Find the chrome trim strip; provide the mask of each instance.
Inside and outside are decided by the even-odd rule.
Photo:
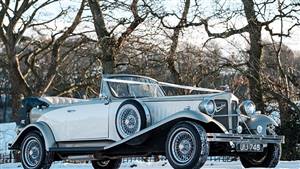
[[[239,115],[231,114],[229,115],[214,115],[214,117],[239,117]]]
[[[285,141],[285,137],[283,136],[271,136],[259,135],[241,134],[232,134],[214,133],[207,133],[207,140],[210,142],[225,142],[242,143],[240,142],[247,143],[257,143],[261,144],[274,143],[284,143]]]

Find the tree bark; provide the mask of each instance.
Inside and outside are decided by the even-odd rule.
[[[182,84],[182,79],[181,79],[179,71],[177,70],[175,65],[176,59],[176,52],[178,45],[180,31],[183,29],[183,26],[186,22],[188,13],[190,6],[190,0],[186,0],[185,3],[183,12],[179,22],[175,28],[174,29],[173,34],[171,37],[172,44],[171,44],[169,52],[167,59],[168,68],[171,74],[171,77],[172,81],[176,84]]]
[[[13,46],[6,46],[7,58],[8,56],[9,62],[9,78],[11,86],[12,107],[12,116],[13,120],[19,122],[19,116],[17,112],[20,109],[21,105],[20,103],[22,99],[23,98],[28,95],[29,95],[31,91],[27,84],[26,83],[20,69],[20,66],[18,58],[16,52],[15,45],[11,45]]]
[[[103,74],[110,74],[114,73],[115,62],[116,50],[116,42],[114,38],[110,37],[109,33],[106,27],[103,14],[99,4],[98,1],[94,0],[88,0],[89,5],[91,10],[94,22],[94,25],[99,43],[100,47],[102,51],[102,56],[101,60],[102,62]]]
[[[102,62],[103,74],[110,74],[114,73],[114,69],[116,65],[115,60],[116,56],[120,49],[123,43],[128,37],[145,19],[147,15],[144,17],[140,17],[138,13],[138,0],[132,0],[132,2],[130,6],[130,9],[134,19],[129,25],[119,38],[116,39],[113,35],[112,37],[112,31],[110,34],[105,24],[105,22],[103,14],[99,4],[102,1],[98,2],[97,0],[88,0],[89,5],[90,7],[94,22],[94,25],[99,43],[100,47],[102,51],[101,56],[102,54],[101,60]],[[118,23],[121,24],[122,26],[122,23]]]
[[[256,105],[258,110],[264,110],[263,92],[262,90],[260,73],[261,71],[261,56],[262,52],[261,35],[261,30],[257,29],[250,33],[251,44],[250,42],[249,61],[249,65],[248,66],[249,70],[248,76],[249,82],[250,96],[253,101]]]
[[[116,44],[114,39],[110,37],[106,37],[108,38],[104,39],[100,42],[102,50],[102,60],[103,74],[112,74],[114,73],[115,63],[115,59],[117,51]]]
[[[28,29],[29,25],[33,23],[34,18],[38,10],[40,10],[44,7],[56,1],[55,0],[43,2],[41,5],[33,8],[33,5],[38,1],[23,1],[17,6],[18,2],[19,1],[15,2],[16,8],[14,9],[8,9],[11,1],[7,0],[1,3],[2,7],[0,10],[0,39],[4,42],[8,63],[9,80],[11,86],[10,91],[12,99],[12,110],[13,120],[19,122],[19,116],[17,112],[21,106],[21,101],[23,97],[29,96],[33,94],[37,95],[44,94],[44,92],[39,92],[40,88],[44,87],[43,91],[46,91],[52,83],[52,80],[44,79],[38,79],[39,81],[43,81],[39,86],[39,87],[32,90],[31,89],[24,76],[24,72],[22,72],[20,62],[19,55],[23,52],[17,51],[17,47],[24,34],[25,30]],[[76,15],[78,23],[73,23],[71,27],[67,31],[63,33],[64,37],[59,39],[62,41],[66,39],[67,35],[71,34],[79,23],[81,15],[83,11],[84,4],[85,0],[83,0],[81,8],[79,11],[80,15]],[[50,72],[56,73],[56,68],[51,68]],[[31,11],[24,16],[25,14],[31,7],[32,11]],[[7,20],[7,24],[3,23],[6,18]],[[18,25],[19,23],[23,23],[23,25]],[[48,84],[44,86],[44,82]],[[24,22],[20,22],[21,19]],[[49,75],[48,77],[53,78]]]
[[[176,54],[176,52],[178,44],[178,40],[180,31],[179,29],[175,29],[172,37],[171,37],[172,42],[167,60],[168,68],[171,74],[171,78],[174,83],[177,84],[182,84],[182,79],[181,81],[180,75],[178,71],[175,66],[176,58],[175,60]]]
[[[250,38],[250,48],[249,52],[248,71],[249,86],[250,92],[250,96],[253,101],[256,105],[258,110],[264,111],[264,108],[263,93],[261,83],[260,70],[261,72],[261,62],[262,48],[263,48],[261,40],[261,34],[262,28],[261,24],[257,19],[255,11],[255,8],[253,0],[242,0],[244,7],[245,14],[248,22],[248,30]]]

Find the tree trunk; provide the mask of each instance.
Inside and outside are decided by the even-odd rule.
[[[110,74],[114,73],[115,62],[116,48],[116,42],[114,38],[110,36],[110,35],[107,29],[104,21],[104,17],[101,10],[100,6],[96,0],[88,0],[89,5],[93,16],[94,24],[99,43],[101,47],[100,47],[102,51],[102,57],[101,61],[102,61],[103,74]]]
[[[175,28],[173,34],[171,38],[172,42],[169,53],[167,59],[168,68],[171,74],[172,81],[176,84],[182,84],[182,80],[179,73],[179,70],[176,70],[175,63],[176,59],[176,52],[178,45],[180,31],[184,28],[181,27],[186,23],[187,17],[189,11],[190,5],[190,0],[186,0],[184,5],[184,9],[182,13],[182,15],[179,22]],[[182,92],[181,90],[180,92]]]
[[[20,76],[20,71],[19,62],[16,56],[16,54],[12,53],[11,53],[7,56],[10,58],[11,58],[9,66],[9,78],[11,86],[12,110],[12,117],[14,121],[19,122],[19,117],[18,113],[17,113],[21,106],[21,100],[25,97],[29,95],[29,89],[23,79],[21,75]]]
[[[248,24],[249,25],[248,30],[250,38],[250,48],[249,52],[248,71],[249,71],[248,75],[250,94],[250,96],[253,101],[256,105],[258,110],[264,111],[263,93],[261,83],[260,70],[261,72],[261,60],[262,48],[263,48],[261,40],[261,34],[262,28],[261,24],[257,19],[255,11],[255,5],[253,0],[242,0],[242,1],[244,5],[244,9]]]
[[[9,78],[11,86],[12,110],[12,119],[17,122],[19,122],[19,114],[17,113],[21,106],[21,101],[24,97],[29,95],[30,94],[30,90],[26,83],[25,82],[22,75],[19,73],[21,73],[19,61],[17,56],[15,47],[7,47],[7,55],[10,60],[9,65]]]
[[[249,72],[249,77],[248,75],[249,82],[250,96],[253,101],[256,105],[258,110],[264,111],[263,93],[261,83],[260,70],[261,72],[261,56],[262,52],[261,35],[261,28],[257,28],[255,29],[253,28],[250,33],[250,42],[251,40],[249,55],[249,66],[248,64]]]
[[[178,45],[178,41],[180,30],[179,28],[175,28],[174,31],[172,38],[171,36],[172,43],[167,59],[168,68],[171,74],[171,80],[176,84],[182,84],[182,80],[181,80],[179,72],[176,69],[175,64],[176,50]]]
[[[115,40],[112,38],[110,37],[106,39],[103,39],[101,43],[102,53],[103,55],[101,60],[102,60],[103,75],[104,74],[112,74],[114,73],[116,52],[117,52]]]

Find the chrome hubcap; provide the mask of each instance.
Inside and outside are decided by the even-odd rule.
[[[141,123],[139,119],[140,119],[140,115],[138,111],[135,106],[128,104],[129,105],[125,105],[119,110],[117,118],[117,127],[120,134],[123,138],[125,138],[134,134],[139,131],[141,127]]]
[[[24,153],[24,159],[26,162],[30,167],[34,167],[38,165],[40,163],[41,159],[41,147],[38,140],[34,139],[36,138],[32,138],[31,137],[25,146]]]
[[[136,122],[136,117],[134,115],[130,114],[127,118],[126,116],[125,123],[125,125],[130,129],[134,129],[135,125],[136,127],[137,120]]]
[[[172,155],[177,162],[181,164],[185,164],[189,162],[195,154],[196,149],[195,151],[196,142],[194,137],[189,131],[184,129],[179,129],[182,131],[173,132],[176,133],[172,136],[173,138],[171,142],[171,151]]]

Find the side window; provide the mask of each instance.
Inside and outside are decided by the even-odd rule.
[[[109,87],[108,89],[107,83],[102,81],[101,84],[101,89],[100,94],[103,96],[110,96]]]
[[[126,97],[130,96],[130,94],[128,90],[128,84],[122,83],[110,83],[111,90],[116,97]]]

